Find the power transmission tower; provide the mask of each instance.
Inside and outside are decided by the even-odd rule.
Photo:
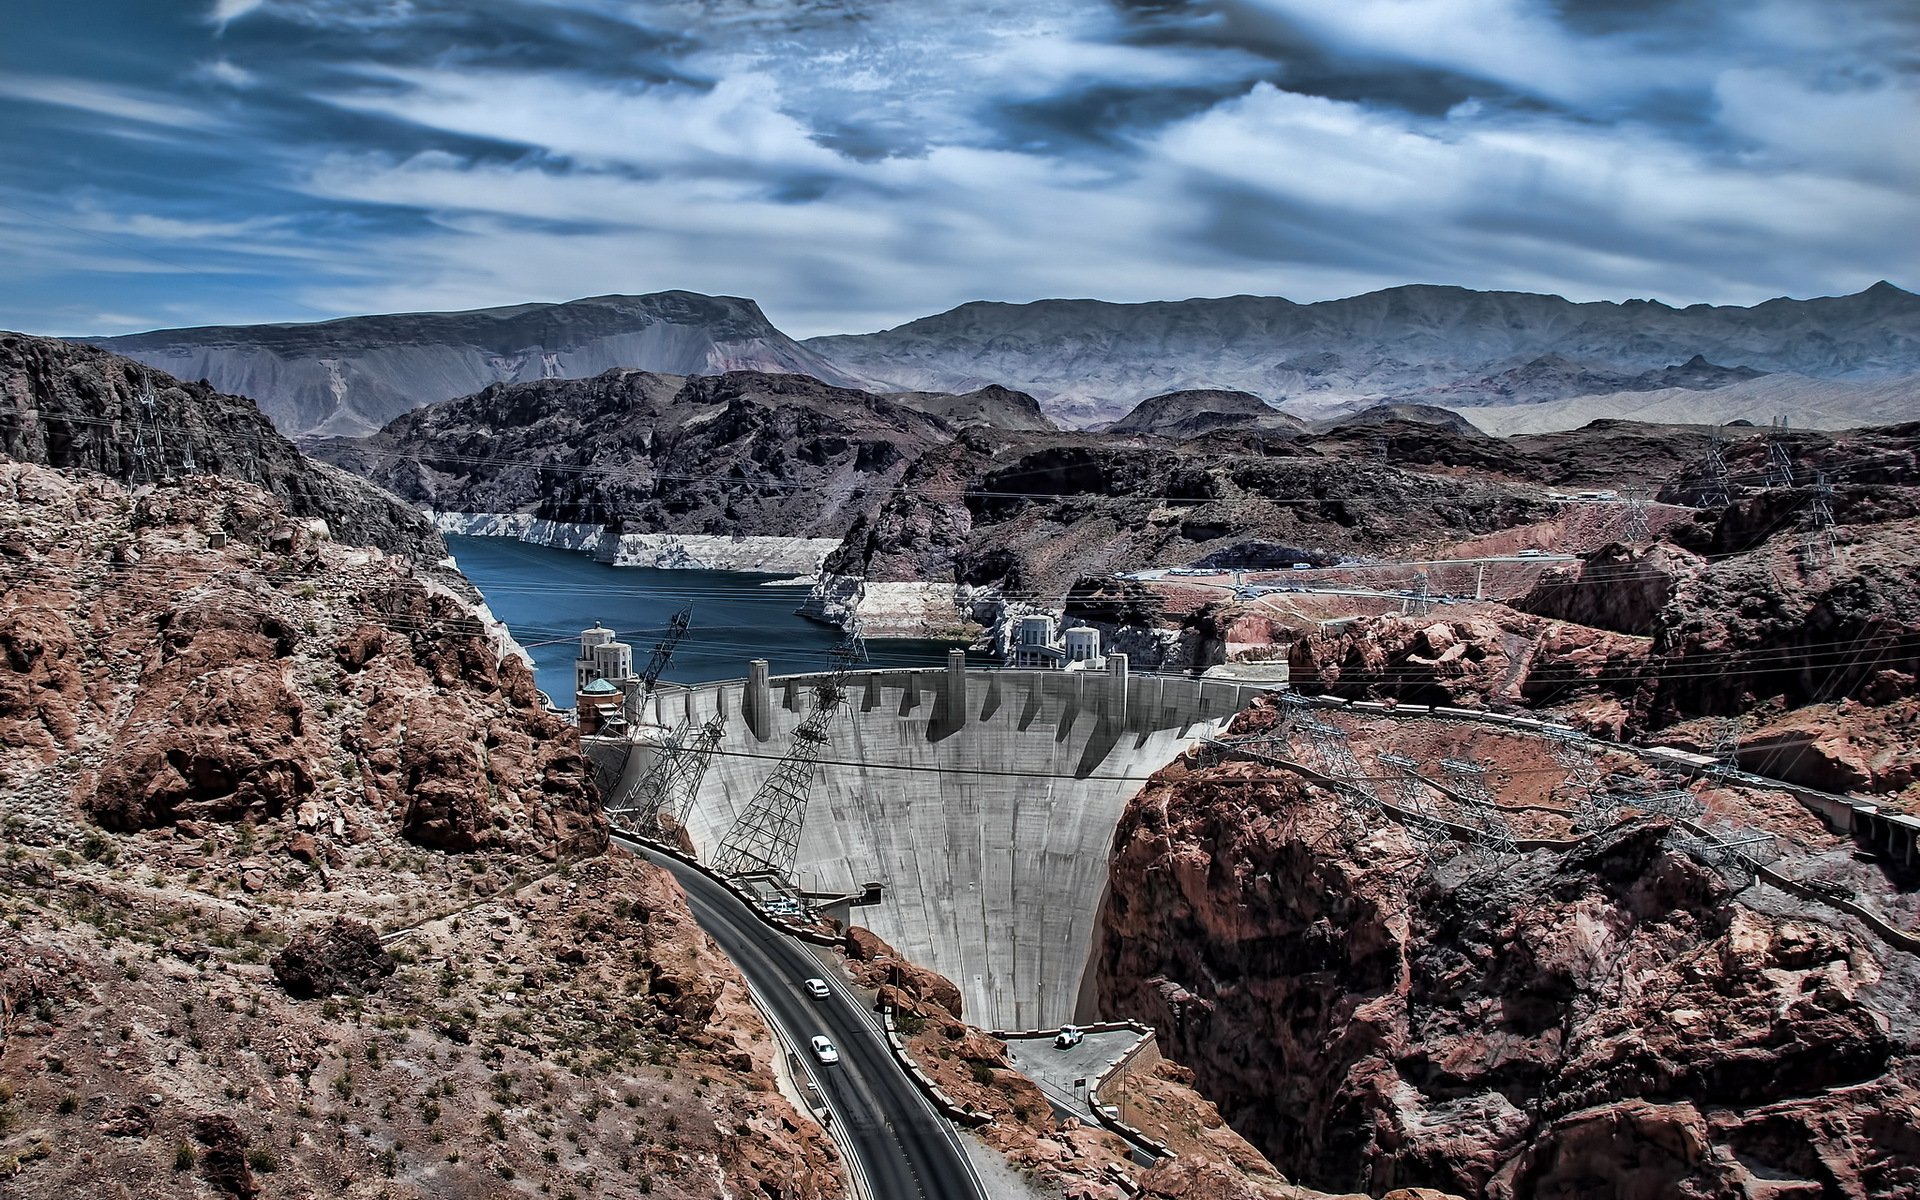
[[[670,619],[665,634],[655,645],[641,678],[643,696],[650,696],[654,691],[660,677],[670,663],[674,651],[688,630],[692,611],[691,604],[679,609]]]
[[[650,770],[632,785],[622,796],[606,805],[609,819],[619,826],[644,835],[652,835],[667,817],[677,826],[683,825],[704,777],[710,758],[724,733],[725,715],[715,714],[688,740],[690,725],[684,721],[672,731],[658,751]]]
[[[1700,815],[1703,810],[1703,804],[1693,792],[1683,789],[1670,789],[1651,793],[1624,796],[1620,799],[1625,805],[1648,813],[1667,817],[1672,820],[1690,820]]]
[[[1411,595],[1405,606],[1408,613],[1415,616],[1424,616],[1430,613],[1432,606],[1429,575],[1425,570],[1416,571]]]
[[[1803,569],[1809,572],[1834,565],[1837,560],[1837,547],[1834,535],[1834,522],[1831,505],[1834,490],[1823,474],[1816,474],[1813,496],[1809,504],[1802,532],[1802,547]]]
[[[1699,507],[1705,509],[1725,509],[1731,504],[1731,491],[1723,452],[1724,440],[1721,426],[1715,425],[1712,430],[1710,443],[1703,461],[1701,473],[1702,479],[1698,495]]]
[[[155,482],[165,477],[164,447],[157,419],[157,396],[149,376],[142,373],[140,392],[136,402],[132,477],[134,482]]]
[[[1449,758],[1441,759],[1441,765],[1453,778],[1453,792],[1459,811],[1459,823],[1469,831],[1469,845],[1476,858],[1490,864],[1503,856],[1510,856],[1518,853],[1512,833],[1487,783],[1487,768],[1484,764]]]
[[[1434,857],[1439,846],[1449,840],[1449,834],[1442,823],[1440,815],[1428,799],[1429,785],[1418,773],[1418,762],[1410,756],[1394,752],[1377,755],[1377,761],[1394,772],[1393,778],[1397,804],[1402,814],[1402,822],[1412,836],[1426,847],[1429,858]]]
[[[1736,892],[1750,886],[1756,879],[1759,868],[1777,860],[1778,850],[1775,835],[1730,825],[1720,828],[1703,830],[1697,835],[1671,837],[1668,842],[1672,847],[1715,869]]]
[[[703,725],[690,747],[683,748],[675,760],[673,774],[664,787],[655,815],[656,825],[662,816],[670,818],[674,825],[684,827],[693,804],[696,800],[710,760],[724,732],[725,716],[717,713]]]
[[[1303,714],[1295,720],[1293,727],[1305,735],[1322,765],[1325,776],[1340,786],[1335,790],[1353,802],[1347,807],[1364,822],[1376,821],[1385,815],[1377,796],[1361,771],[1345,731],[1338,726],[1309,714]]]
[[[1791,453],[1787,444],[1779,435],[1787,426],[1787,417],[1775,416],[1768,439],[1768,466],[1765,487],[1793,487],[1794,475]]]
[[[1626,510],[1626,518],[1622,537],[1629,542],[1645,542],[1653,539],[1648,518],[1649,508],[1649,493],[1646,484],[1636,480],[1625,485],[1621,490]]]
[[[855,662],[866,656],[857,625],[849,624],[845,639],[831,651],[829,671],[814,688],[816,707],[794,732],[788,750],[717,848],[711,865],[717,872],[732,877],[769,874],[785,880],[797,858],[799,840],[819,756],[828,739],[827,730],[846,697],[845,678]]]
[[[1739,770],[1739,755],[1744,723],[1739,716],[1723,718],[1718,729],[1715,744],[1708,753],[1715,762],[1705,770],[1708,777],[1724,785],[1726,778]]]
[[[1553,741],[1555,758],[1567,771],[1567,783],[1574,791],[1572,822],[1575,831],[1599,831],[1610,827],[1618,820],[1618,802],[1605,788],[1593,758],[1580,743],[1584,740],[1576,733],[1555,733],[1550,735]]]

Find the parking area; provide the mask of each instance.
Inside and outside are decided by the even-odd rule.
[[[1088,1032],[1077,1046],[1065,1049],[1055,1047],[1052,1035],[1008,1038],[1009,1056],[1013,1066],[1035,1082],[1058,1108],[1081,1115],[1087,1112],[1087,1093],[1104,1073],[1119,1062],[1144,1039],[1142,1034],[1126,1028],[1104,1032]]]

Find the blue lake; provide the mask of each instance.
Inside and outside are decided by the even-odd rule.
[[[505,539],[455,536],[446,539],[462,571],[480,589],[492,610],[534,658],[538,685],[559,705],[572,704],[573,668],[580,631],[599,621],[633,646],[636,671],[643,667],[675,610],[692,605],[691,625],[662,678],[687,683],[744,677],[748,659],[767,658],[775,675],[821,669],[839,638],[838,631],[794,614],[809,590],[803,585],[779,582],[785,577],[743,572],[664,570],[606,566],[583,554]],[[942,666],[949,646],[938,642],[875,639],[868,642],[870,661],[877,666]]]

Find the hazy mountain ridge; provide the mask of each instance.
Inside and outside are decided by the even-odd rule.
[[[1920,298],[1884,282],[1855,295],[1807,300],[1777,299],[1750,307],[1695,305],[1680,310],[1656,301],[1575,303],[1556,296],[1417,285],[1311,304],[1254,296],[1127,304],[1090,300],[1047,300],[1024,304],[977,302],[875,334],[816,337],[804,343],[847,370],[903,389],[961,391],[992,380],[1032,393],[1054,417],[1082,424],[1119,416],[1143,398],[1184,389],[1239,389],[1301,412],[1413,397],[1463,406],[1673,387],[1720,387],[1767,371],[1835,381],[1876,381],[1920,374]]]
[[[370,433],[412,408],[481,391],[490,384],[554,378],[586,378],[617,367],[680,375],[717,374],[739,369],[806,374],[843,386],[861,384],[772,326],[753,300],[670,291],[640,296],[600,296],[556,304],[531,304],[457,312],[364,316],[314,323],[179,329],[85,340],[185,378],[206,378],[219,390],[252,396],[280,431],[289,435]]]

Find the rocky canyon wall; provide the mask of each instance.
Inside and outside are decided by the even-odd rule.
[[[1767,888],[1734,895],[1721,875],[1669,847],[1665,818],[1633,818],[1566,850],[1539,850],[1478,869],[1462,861],[1431,867],[1398,824],[1348,821],[1333,794],[1266,765],[1191,757],[1164,770],[1131,804],[1115,836],[1111,892],[1095,967],[1101,1013],[1150,1020],[1168,1056],[1192,1067],[1202,1093],[1285,1174],[1307,1186],[1372,1192],[1417,1185],[1487,1196],[1920,1196],[1920,1069],[1913,1012],[1920,967],[1855,924],[1811,914]],[[1769,811],[1794,840],[1846,859],[1818,822],[1789,801]],[[1554,790],[1532,775],[1535,797]]]

